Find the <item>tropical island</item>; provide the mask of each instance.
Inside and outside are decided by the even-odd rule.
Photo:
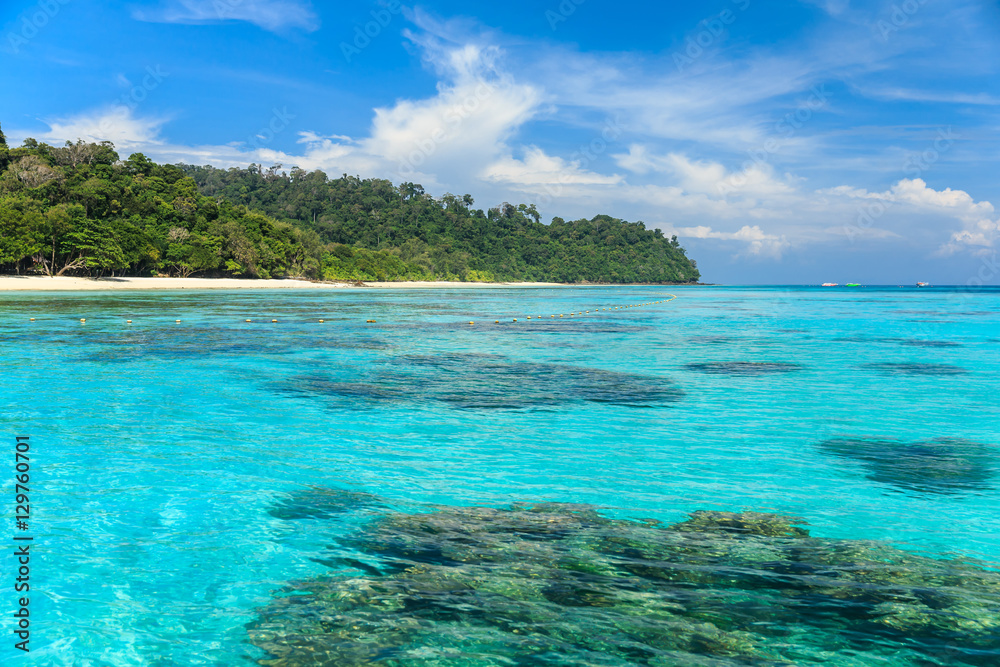
[[[700,276],[695,261],[688,258],[676,237],[667,238],[658,230],[604,215],[568,222],[557,216],[545,225],[534,205],[504,203],[488,210],[475,209],[471,195],[431,197],[419,184],[347,176],[331,178],[321,171],[281,170],[283,166],[220,169],[210,166],[160,165],[138,152],[122,160],[111,142],[89,143],[79,141],[56,147],[27,138],[20,147],[10,148],[0,129],[0,274],[63,276],[154,276],[232,278],[294,278],[317,281],[426,281],[604,283],[696,283]]]

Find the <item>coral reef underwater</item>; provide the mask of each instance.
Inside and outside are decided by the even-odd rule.
[[[888,439],[864,438],[834,438],[820,443],[820,450],[838,458],[856,461],[864,465],[868,472],[867,479],[904,491],[950,495],[982,491],[992,488],[995,455],[990,447],[984,444],[960,438],[937,438],[909,443]]]
[[[274,667],[362,665],[468,667],[548,665],[655,666],[807,665],[1000,665],[1000,573],[976,561],[936,559],[910,553],[883,542],[811,537],[804,520],[776,514],[698,511],[676,524],[610,518],[584,505],[518,503],[505,508],[442,507],[428,513],[385,513],[355,534],[339,539],[339,545],[380,564],[291,583],[248,625],[249,641],[269,655],[258,662]]]

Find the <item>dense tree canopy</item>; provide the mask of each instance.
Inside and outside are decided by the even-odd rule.
[[[49,274],[220,275],[255,277],[298,277],[333,280],[528,280],[570,282],[690,282],[698,280],[698,271],[674,238],[667,239],[658,231],[603,215],[590,220],[541,222],[535,206],[503,204],[487,211],[473,209],[472,197],[447,194],[435,200],[416,184],[343,176],[332,180],[320,171],[283,173],[280,166],[222,170],[211,167],[160,165],[137,153],[122,161],[111,143],[68,143],[58,148],[30,139],[10,150],[0,130],[0,269],[9,272],[37,272]]]
[[[691,282],[700,278],[694,263],[686,257],[676,238],[667,239],[657,230],[646,229],[643,223],[630,223],[604,215],[570,222],[555,217],[549,225],[541,223],[535,205],[504,203],[487,211],[473,209],[473,197],[446,194],[437,199],[427,195],[419,184],[404,183],[396,187],[390,181],[346,176],[330,179],[321,171],[307,172],[298,168],[282,174],[280,164],[267,169],[254,164],[247,169],[222,170],[211,167],[181,166],[195,180],[203,194],[252,207],[315,232],[323,241],[353,246],[353,251],[385,252],[438,277],[456,279],[532,280],[566,282]]]

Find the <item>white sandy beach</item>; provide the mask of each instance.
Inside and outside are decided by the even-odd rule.
[[[314,282],[305,280],[266,280],[218,278],[134,277],[118,277],[97,279],[73,277],[23,276],[0,276],[0,291],[83,291],[188,289],[197,290],[220,289],[332,289],[355,288],[353,283]],[[366,282],[363,286],[374,288],[411,288],[430,289],[453,288],[528,287],[559,287],[564,285],[557,283],[484,283],[433,281],[415,281],[411,282]]]

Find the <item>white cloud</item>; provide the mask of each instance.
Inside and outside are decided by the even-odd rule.
[[[482,173],[484,178],[491,181],[513,186],[520,186],[520,189],[535,192],[551,191],[553,188],[545,188],[541,186],[578,185],[615,185],[622,182],[622,177],[618,175],[605,176],[582,168],[579,160],[569,162],[561,158],[548,155],[538,147],[533,146],[526,148],[524,159],[517,159],[508,155],[486,166]]]
[[[990,201],[976,201],[967,191],[950,189],[938,190],[928,187],[923,179],[902,179],[885,192],[870,192],[864,189],[852,188],[845,186],[821,191],[821,193],[856,199],[879,200],[885,206],[901,205],[909,211],[936,215],[959,223],[961,228],[951,232],[948,241],[940,246],[939,252],[943,254],[953,254],[958,251],[991,248],[1000,240],[1000,218],[995,218],[997,211]]]
[[[185,147],[171,144],[159,135],[165,119],[139,117],[123,105],[49,122],[50,129],[38,138],[51,142],[80,138],[90,141],[110,139],[123,151],[145,150],[160,160],[229,165],[255,162],[324,170],[333,174],[347,173],[420,182],[430,188],[456,183],[478,176],[499,181],[525,169],[567,173],[578,182],[615,182],[615,177],[604,177],[581,170],[557,158],[546,163],[535,151],[527,151],[528,161],[516,164],[510,139],[543,105],[541,93],[533,86],[517,82],[498,65],[504,53],[496,47],[449,43],[433,35],[421,35],[425,61],[442,76],[435,95],[422,99],[400,99],[392,106],[375,108],[369,135],[353,138],[340,135],[323,135],[314,131],[300,131],[298,142],[304,149],[295,154],[260,145],[252,147],[237,142],[216,146]]]
[[[159,133],[167,118],[137,118],[126,105],[117,105],[111,107],[77,115],[72,117],[46,121],[50,128],[47,132],[41,134],[37,138],[55,145],[59,145],[66,141],[82,140],[88,142],[112,141],[119,149],[130,150],[159,146],[163,144]]]
[[[958,93],[947,91],[924,91],[882,86],[877,88],[865,88],[858,90],[871,98],[898,101],[912,101],[967,105],[1000,106],[1000,99],[987,93]]]
[[[654,155],[646,145],[633,143],[629,147],[629,153],[612,155],[618,165],[635,173],[643,175],[653,172],[673,174],[679,181],[679,185],[689,192],[714,193],[727,176],[725,167],[720,163],[704,161],[694,161],[679,153],[669,153],[665,155]]]
[[[146,22],[199,24],[226,21],[246,21],[271,32],[280,32],[294,27],[313,32],[319,28],[319,19],[308,3],[297,0],[166,0],[161,7],[154,9],[135,9],[132,13],[133,18]]]
[[[685,192],[717,196],[737,193],[745,197],[786,194],[793,190],[790,184],[775,177],[773,168],[764,161],[747,161],[747,165],[740,172],[729,172],[721,163],[705,160],[693,160],[683,154],[674,152],[663,155],[653,154],[645,145],[631,144],[627,154],[618,154],[612,156],[620,166],[642,175],[653,172],[671,175]]]
[[[866,241],[969,253],[994,246],[1000,236],[996,211],[990,201],[976,201],[964,190],[933,190],[921,179],[902,179],[883,193],[848,184],[814,190],[802,179],[779,170],[773,165],[790,151],[810,152],[810,141],[798,133],[763,151],[775,129],[760,123],[760,105],[808,103],[808,88],[830,63],[801,64],[789,58],[754,57],[699,76],[633,76],[636,62],[540,49],[535,62],[512,75],[510,56],[497,46],[499,38],[482,32],[470,35],[467,23],[436,22],[417,10],[412,17],[420,32],[406,32],[427,67],[440,77],[435,91],[422,99],[404,99],[373,109],[369,132],[353,137],[330,133],[330,128],[296,129],[297,148],[249,147],[242,143],[202,146],[173,145],[163,137],[164,119],[137,117],[125,106],[52,121],[44,141],[111,139],[124,151],[141,151],[160,161],[233,166],[254,162],[323,170],[334,176],[344,173],[422,183],[430,192],[468,192],[500,201],[514,191],[538,198],[544,214],[578,217],[607,212],[682,236],[710,241],[727,254],[773,261],[800,247],[861,247]],[[599,138],[606,118],[615,118],[615,133],[603,137],[603,148],[590,158],[523,134],[533,120],[558,121],[561,129]],[[859,211],[874,204],[885,210],[855,236],[844,231],[858,220]],[[759,158],[746,160],[748,148]]]
[[[752,226],[744,225],[734,233],[718,232],[707,226],[690,227],[676,229],[679,233],[689,237],[701,239],[717,239],[725,241],[739,241],[746,244],[746,248],[737,256],[750,256],[774,259],[780,259],[784,251],[791,246],[787,239],[784,235],[767,234],[757,225]]]

